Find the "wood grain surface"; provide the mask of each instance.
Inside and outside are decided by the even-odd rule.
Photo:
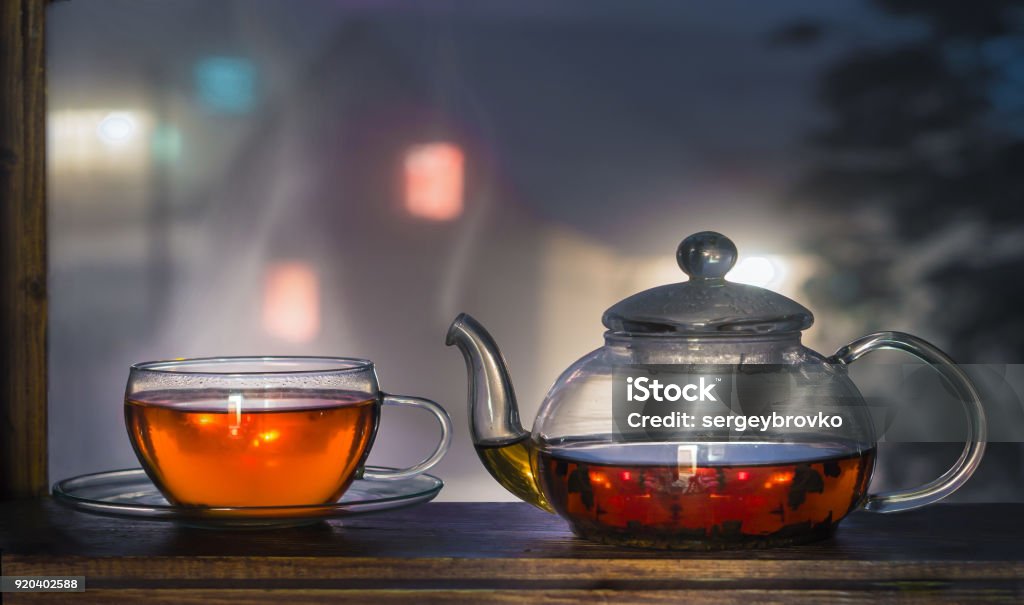
[[[46,261],[45,124],[46,110],[44,36],[45,0],[0,0],[0,499],[44,495],[47,491],[46,358],[47,284]]]
[[[135,521],[77,513],[47,499],[0,503],[0,561],[4,575],[85,575],[89,589],[82,594],[19,595],[12,602],[48,602],[47,597],[77,602],[331,602],[342,599],[358,602],[522,602],[567,603],[595,599],[606,602],[774,602],[797,603],[846,602],[1021,602],[1024,598],[1024,504],[942,505],[900,515],[853,514],[831,539],[813,544],[758,551],[673,552],[625,549],[575,539],[561,519],[523,504],[439,503],[301,528],[261,531],[215,531],[180,527],[170,523]]]

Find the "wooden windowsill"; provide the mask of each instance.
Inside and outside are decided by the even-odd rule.
[[[853,514],[830,540],[807,545],[755,551],[669,552],[616,548],[575,539],[562,520],[524,504],[492,503],[439,503],[309,527],[267,531],[215,531],[178,527],[169,523],[101,517],[71,511],[48,499],[0,502],[0,563],[4,575],[85,575],[86,593],[54,595],[75,602],[183,602],[192,599],[240,599],[252,602],[322,602],[344,597],[375,602],[443,600],[447,601],[570,602],[585,598],[654,602],[758,602],[770,596],[784,602],[828,602],[838,599],[875,601],[893,599],[927,602],[1014,602],[1024,595],[1024,504],[940,505],[899,515]],[[35,595],[4,595],[30,601]]]

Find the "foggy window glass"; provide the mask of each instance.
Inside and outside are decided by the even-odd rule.
[[[124,431],[122,400],[129,364],[143,360],[220,355],[342,355],[373,359],[384,390],[432,398],[446,406],[457,428],[452,450],[435,472],[447,481],[442,500],[511,500],[478,462],[466,429],[466,374],[459,352],[444,346],[445,329],[459,312],[468,311],[488,326],[509,361],[527,427],[552,383],[574,360],[602,344],[602,311],[632,292],[683,279],[673,254],[681,238],[704,229],[719,230],[737,242],[741,261],[730,278],[780,291],[813,309],[817,320],[803,342],[826,354],[860,334],[883,328],[918,332],[967,362],[1022,358],[1024,326],[976,320],[986,302],[969,293],[999,282],[1005,299],[989,318],[1016,317],[1023,296],[1011,277],[1024,252],[1022,205],[998,192],[1019,192],[1023,102],[1011,84],[1024,63],[1019,23],[997,14],[1005,27],[973,30],[946,9],[889,10],[886,3],[734,0],[713,3],[574,1],[428,3],[255,0],[80,0],[49,8],[50,388],[50,474],[55,477],[137,465]],[[436,428],[414,412],[387,410],[369,463],[408,466],[433,449]],[[941,473],[957,450],[883,472],[880,479],[909,484]],[[994,244],[984,271],[955,264],[983,233]],[[985,468],[959,498],[1019,498],[1021,494],[986,491]],[[1012,447],[990,472],[1021,475],[1021,450]],[[1001,147],[981,149],[968,143],[992,132]],[[987,75],[972,76],[972,61],[989,61]]]

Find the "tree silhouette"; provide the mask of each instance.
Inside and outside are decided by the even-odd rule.
[[[1024,352],[1024,270],[1024,4],[999,0],[970,1],[878,0],[874,4],[888,15],[915,20],[923,31],[891,45],[854,50],[827,68],[819,83],[818,96],[829,117],[828,124],[813,134],[808,145],[815,159],[792,193],[790,203],[803,210],[821,210],[822,227],[804,243],[827,264],[821,274],[806,284],[808,296],[816,307],[858,317],[867,328],[881,328],[874,323],[892,319],[892,304],[903,302],[902,316],[913,328],[940,334],[953,355],[965,361],[1017,361]],[[796,23],[773,35],[775,44],[806,47],[838,32],[828,24]],[[907,300],[915,288],[925,290],[930,304],[923,307]]]
[[[854,321],[860,331],[902,327],[935,339],[959,362],[1015,363],[1024,358],[1024,183],[1024,4],[1001,0],[961,1],[876,0],[873,4],[885,14],[918,23],[922,32],[884,47],[861,45],[828,67],[819,82],[818,96],[830,119],[809,139],[810,165],[788,199],[794,209],[819,216],[819,224],[803,244],[825,262],[819,274],[805,284],[806,294],[817,310]],[[1020,499],[1024,493],[1019,484],[1024,450],[1019,443],[993,443],[975,477],[956,499]],[[893,486],[920,483],[940,474],[960,449],[959,444],[892,444],[880,459],[885,477]],[[774,34],[772,43],[805,48],[843,32],[825,23],[796,23]],[[984,380],[982,398],[990,412],[1020,405],[1019,395]],[[1008,420],[989,422],[994,435]]]

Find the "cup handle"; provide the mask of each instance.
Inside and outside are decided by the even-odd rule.
[[[451,442],[452,428],[450,417],[444,408],[432,400],[408,396],[391,395],[381,392],[382,405],[391,405],[426,409],[433,414],[440,424],[441,428],[441,439],[433,453],[416,465],[403,469],[387,471],[363,469],[361,477],[378,480],[386,480],[403,479],[420,474],[431,468],[441,460],[448,450]]]
[[[969,479],[980,463],[986,446],[986,419],[979,395],[966,374],[944,353],[926,341],[908,334],[897,332],[880,332],[865,336],[841,348],[828,360],[832,363],[846,365],[873,351],[883,349],[893,349],[906,352],[930,365],[947,381],[963,404],[967,419],[969,437],[959,458],[944,474],[929,483],[913,488],[869,495],[864,507],[868,511],[887,513],[909,510],[933,503],[953,493]]]

